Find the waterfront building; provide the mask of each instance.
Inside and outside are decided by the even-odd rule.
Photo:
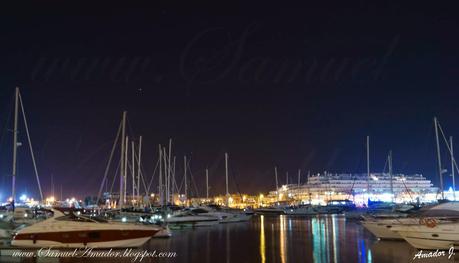
[[[305,184],[293,184],[283,185],[278,189],[270,192],[268,196],[272,198],[276,198],[279,202],[284,201],[298,202],[316,204],[325,204],[329,201],[334,200],[341,200],[348,199],[353,201],[358,205],[362,205],[370,201],[392,201],[400,203],[405,202],[430,202],[437,199],[438,188],[433,186],[432,182],[420,174],[409,175],[399,174],[395,174],[391,176],[387,173],[371,173],[370,178],[365,174],[334,174],[326,172],[322,174],[311,175]]]

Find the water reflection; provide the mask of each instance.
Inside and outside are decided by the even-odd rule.
[[[264,263],[266,262],[266,246],[265,242],[266,242],[265,238],[264,221],[264,217],[262,214],[260,217],[260,252],[261,262]]]
[[[453,262],[453,260],[448,261],[447,257],[428,259],[413,260],[417,251],[405,242],[398,242],[378,241],[362,228],[358,223],[347,221],[341,216],[293,217],[289,216],[256,216],[249,222],[245,223],[225,224],[209,227],[173,231],[174,237],[167,239],[153,239],[142,248],[151,251],[170,251],[178,253],[175,259],[143,259],[141,262],[233,262],[239,263],[246,262],[276,263],[293,262],[312,262],[319,263],[376,262],[380,263],[399,262],[417,262],[421,263],[440,262]],[[82,260],[83,259],[54,259],[48,262],[105,262],[109,263],[124,262],[132,262],[131,260],[116,258],[102,258]],[[11,258],[0,257],[0,262],[11,262]],[[33,261],[25,259],[16,262],[33,262]]]

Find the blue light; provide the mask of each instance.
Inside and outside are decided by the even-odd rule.
[[[26,194],[22,194],[19,199],[21,199],[19,200],[23,202],[27,200],[27,195]]]

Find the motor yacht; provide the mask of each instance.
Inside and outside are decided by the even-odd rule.
[[[19,230],[13,237],[12,246],[23,247],[47,247],[51,246],[55,247],[76,248],[84,247],[99,248],[112,248],[137,247],[142,245],[146,242],[160,230],[160,227],[130,224],[110,223],[104,220],[78,215],[71,213],[66,215],[57,210],[54,210],[54,216],[50,218]]]
[[[409,227],[413,231],[418,226],[426,226],[426,224],[432,224],[431,222],[435,222],[434,224],[447,223],[449,224],[455,222],[459,217],[459,204],[456,202],[447,202],[449,203],[444,203],[433,206],[426,207],[420,210],[416,213],[404,218],[390,218],[364,217],[364,221],[362,221],[362,225],[375,236],[380,239],[406,239],[401,233],[401,228]],[[433,230],[432,226],[427,229],[425,230]],[[410,234],[410,238],[411,236],[413,233]]]
[[[199,213],[199,211],[195,209],[184,209],[173,214],[167,217],[165,220],[166,223],[174,228],[179,227],[179,228],[186,227],[190,227],[209,226],[213,225],[218,224],[221,218],[215,215],[209,214],[207,212]]]
[[[295,206],[289,207],[285,209],[285,214],[290,215],[314,215],[318,214],[318,212],[315,208],[310,205],[302,205],[300,206]]]

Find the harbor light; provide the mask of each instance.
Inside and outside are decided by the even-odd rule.
[[[24,202],[28,199],[27,198],[26,194],[22,194],[19,199],[20,199],[20,201]]]
[[[47,205],[52,205],[55,201],[55,200],[54,196],[51,196],[45,199]]]

